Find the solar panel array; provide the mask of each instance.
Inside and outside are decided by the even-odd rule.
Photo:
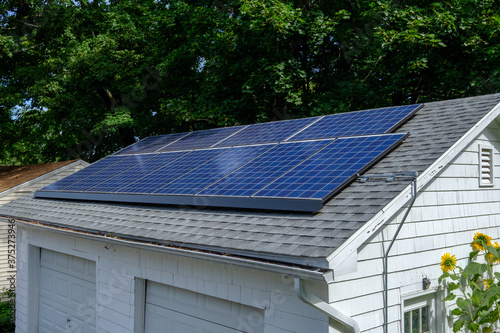
[[[402,124],[417,111],[418,105],[356,112],[319,117],[185,133],[180,133],[146,138],[67,177],[36,192],[35,197],[146,203],[179,204],[266,209],[282,209],[296,211],[318,211],[323,203],[347,185],[360,173],[370,167],[406,137],[406,133],[386,134]]]

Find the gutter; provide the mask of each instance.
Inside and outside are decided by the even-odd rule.
[[[325,314],[330,318],[337,322],[349,327],[351,332],[358,333],[360,332],[360,328],[356,321],[333,306],[325,302],[315,295],[310,293],[306,288],[306,282],[302,278],[296,277],[294,278],[295,286],[295,292],[299,299],[308,304],[312,306],[321,312]]]
[[[182,256],[206,261],[207,260],[219,263],[232,265],[292,276],[298,276],[310,280],[331,283],[333,280],[333,271],[329,270],[326,271],[318,269],[309,269],[276,263],[254,260],[245,258],[206,252],[187,248],[169,247],[165,245],[159,245],[138,241],[103,236],[95,234],[90,231],[80,231],[72,229],[60,228],[48,225],[41,224],[37,222],[33,223],[6,216],[0,216],[0,224],[2,217],[6,219],[15,219],[15,223],[27,228],[38,230],[44,230],[61,234],[88,239],[93,241],[106,242],[102,245],[112,244],[119,246],[126,246],[158,252],[171,255]]]

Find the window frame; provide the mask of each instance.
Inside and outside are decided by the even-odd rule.
[[[440,321],[439,320],[441,317],[443,323],[445,322],[445,318],[442,314],[437,301],[439,297],[439,288],[436,287],[423,291],[406,294],[401,296],[401,332],[404,332],[405,318],[405,312],[411,311],[422,308],[428,305],[429,309],[428,311],[429,325],[429,333],[435,333],[439,332],[438,327]]]

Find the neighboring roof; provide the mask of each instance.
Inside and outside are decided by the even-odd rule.
[[[0,166],[0,193],[7,190],[48,173],[67,165],[68,165],[76,161],[76,160],[67,161],[50,163],[32,165],[14,166]]]
[[[57,226],[115,236],[121,238],[148,241],[194,249],[203,249],[255,258],[326,268],[328,264],[326,258],[344,243],[408,186],[411,181],[407,181],[353,183],[328,202],[318,214],[215,209],[196,209],[189,207],[152,206],[39,199],[26,196],[0,208],[0,215]],[[473,127],[500,102],[500,94],[424,104],[415,116],[396,132],[410,132],[410,137],[367,172],[370,174],[382,174],[404,171],[423,172]]]

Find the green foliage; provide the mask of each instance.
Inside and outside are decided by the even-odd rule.
[[[446,286],[449,293],[443,301],[455,301],[455,306],[451,311],[451,316],[453,319],[453,332],[465,331],[470,332],[492,332],[500,322],[500,273],[494,271],[496,266],[500,263],[499,251],[500,247],[496,242],[494,247],[490,242],[491,238],[486,235],[478,233],[475,236],[471,245],[475,250],[470,253],[470,259],[467,265],[463,268],[459,266],[455,265],[455,261],[449,261],[449,254],[444,254],[440,265],[445,273],[439,278],[439,282],[447,281]],[[476,262],[482,259],[484,263]]]
[[[10,302],[15,299],[15,295],[13,291],[4,288],[4,290],[0,293],[0,297],[8,299],[10,301],[0,302],[0,332],[14,332],[15,328],[15,318],[13,315],[12,303]]]
[[[375,1],[247,0],[143,0],[133,1],[5,0],[0,6],[0,164],[49,162],[79,157],[92,162],[144,136],[333,113],[382,106],[406,104],[475,95],[500,91],[500,11],[499,0],[455,0],[444,2],[379,0]]]

